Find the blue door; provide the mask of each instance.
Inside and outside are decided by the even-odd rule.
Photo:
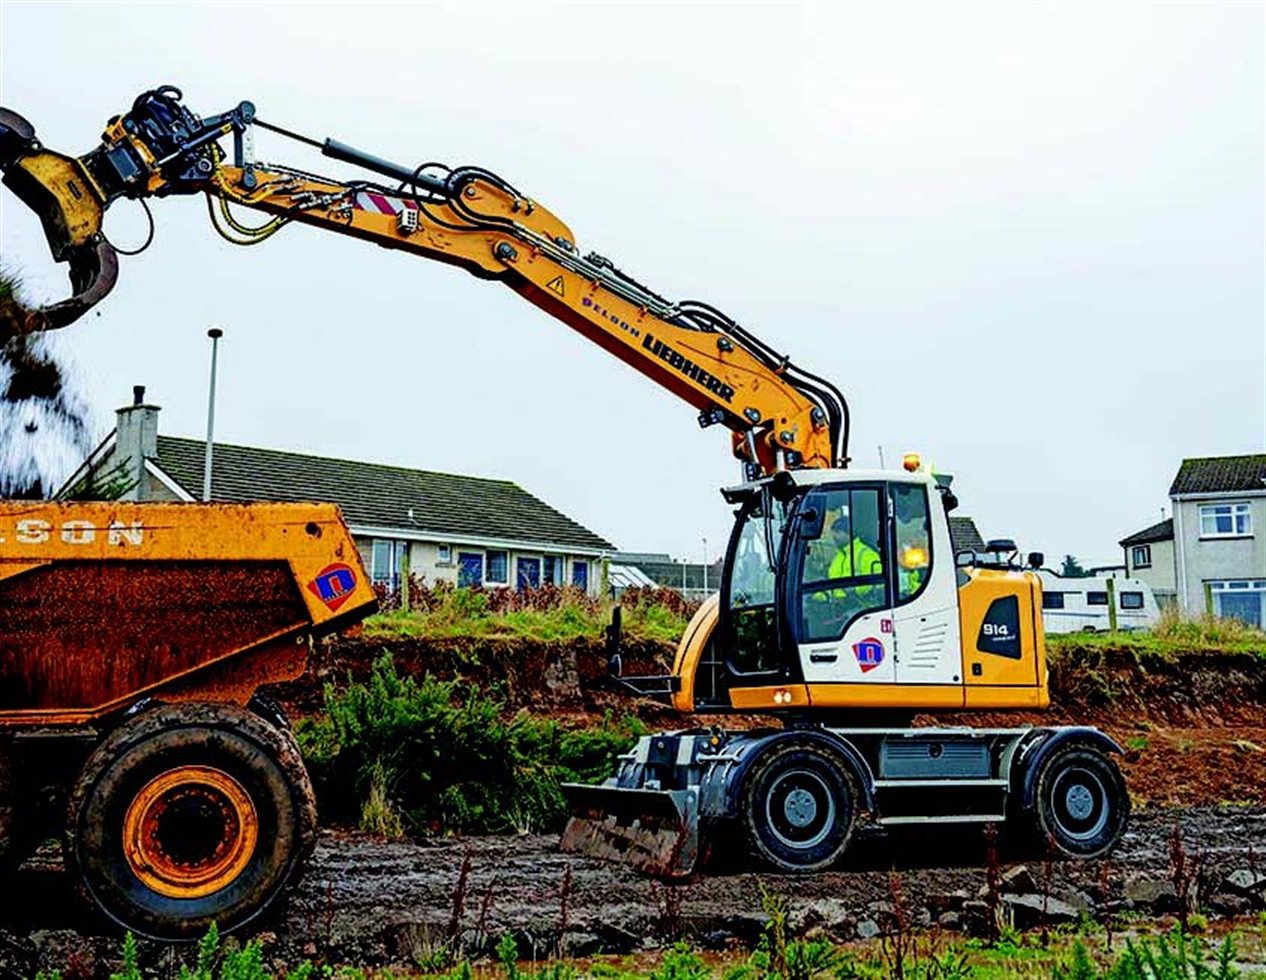
[[[521,592],[527,588],[540,588],[541,559],[535,558],[527,558],[519,557],[517,561],[517,577],[516,586]]]
[[[478,553],[458,553],[458,583],[459,587],[481,586],[483,582],[483,555]]]

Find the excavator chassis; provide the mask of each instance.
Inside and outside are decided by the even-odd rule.
[[[1093,858],[1110,851],[1124,831],[1129,811],[1129,796],[1113,758],[1122,748],[1096,728],[1072,727],[884,729],[808,727],[757,731],[701,730],[645,736],[620,762],[617,774],[601,786],[564,785],[573,815],[562,837],[562,850],[623,863],[657,877],[676,880],[690,876],[706,856],[716,833],[727,826],[738,830],[756,859],[783,872],[805,872],[826,869],[843,855],[862,816],[880,827],[935,824],[990,824],[1052,842],[1056,850],[1070,857]]]

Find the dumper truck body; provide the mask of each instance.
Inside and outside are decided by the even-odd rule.
[[[64,832],[67,863],[87,897],[112,919],[136,932],[162,938],[195,938],[214,920],[226,928],[260,914],[298,871],[316,835],[312,789],[283,713],[256,689],[301,675],[312,639],[356,622],[373,611],[377,600],[338,508],[323,504],[249,504],[0,502],[0,854],[9,865],[20,861],[55,828]]]

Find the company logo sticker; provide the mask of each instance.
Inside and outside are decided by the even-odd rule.
[[[332,611],[336,611],[350,597],[356,586],[356,576],[351,567],[343,563],[335,563],[325,567],[307,587],[315,595]]]
[[[852,648],[862,673],[867,673],[881,665],[885,655],[884,647],[881,641],[873,637],[869,637],[854,644]]]
[[[881,628],[881,632],[885,634],[891,634],[893,631],[893,620],[885,618],[880,621]]]

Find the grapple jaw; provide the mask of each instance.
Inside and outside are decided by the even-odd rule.
[[[563,851],[620,863],[652,876],[672,880],[684,879],[692,874],[699,857],[700,845],[698,794],[696,790],[655,790],[574,784],[564,784],[562,788],[573,813],[561,837],[559,848]]]
[[[68,263],[73,294],[65,300],[31,311],[6,327],[10,335],[56,329],[74,322],[110,293],[118,277],[118,255],[101,233],[106,201],[79,160],[45,149],[35,136],[34,128],[26,119],[11,110],[0,108],[0,166],[4,184],[40,218],[54,260]],[[0,336],[0,344],[10,337]]]

